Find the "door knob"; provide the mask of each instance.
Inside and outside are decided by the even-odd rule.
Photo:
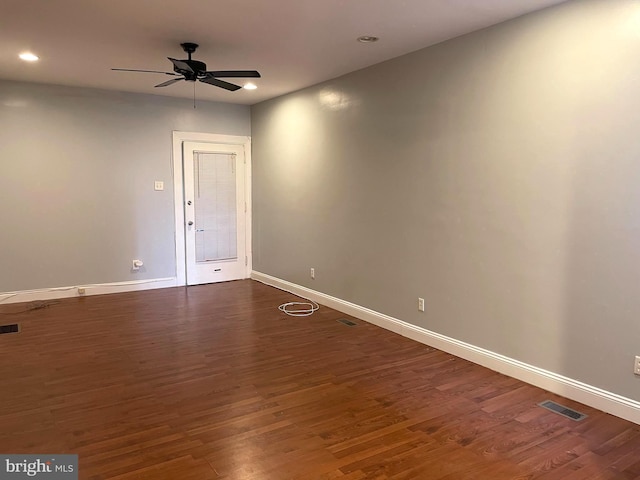
[[[193,221],[189,221],[188,224],[190,226],[191,226],[195,223]]]

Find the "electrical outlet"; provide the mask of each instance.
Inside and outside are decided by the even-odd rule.
[[[310,268],[310,275],[311,279],[315,279],[315,270],[314,268]]]
[[[78,295],[85,295],[86,293],[86,289],[83,287],[78,287],[77,290]]]
[[[418,298],[418,310],[422,312],[426,311],[425,310],[425,300],[422,298]]]
[[[634,367],[634,374],[636,375],[640,375],[640,356],[636,356],[635,358]]]

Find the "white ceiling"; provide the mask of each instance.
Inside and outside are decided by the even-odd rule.
[[[206,62],[209,70],[254,69],[261,71],[262,78],[255,80],[258,90],[230,92],[202,83],[196,83],[196,97],[201,99],[246,104],[251,104],[309,86],[424,47],[564,1],[559,0],[164,0],[0,0],[0,79],[89,87],[191,98],[194,84],[183,82],[164,88],[152,87],[170,77],[156,74],[110,71],[111,67],[172,71],[172,66],[166,57],[187,58],[179,45],[182,41],[201,44],[193,58]],[[40,56],[42,60],[32,65],[19,60],[17,54],[28,49]],[[362,35],[380,36],[380,41],[373,44],[358,43],[355,38]]]

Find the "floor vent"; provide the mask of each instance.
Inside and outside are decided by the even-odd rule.
[[[0,325],[0,334],[17,333],[19,332],[19,325],[17,324],[9,324],[7,325]]]
[[[337,321],[341,323],[350,327],[356,326],[357,325],[356,323],[351,321],[347,319],[338,319]]]
[[[555,413],[557,413],[570,419],[576,421],[582,420],[587,417],[587,415],[576,411],[549,400],[539,403],[538,405]]]

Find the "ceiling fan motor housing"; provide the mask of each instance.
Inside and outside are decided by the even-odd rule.
[[[181,44],[182,49],[183,47],[184,52],[188,54],[188,59],[181,60],[180,62],[187,65],[190,69],[182,68],[174,63],[174,71],[184,76],[186,81],[196,81],[198,77],[203,76],[207,69],[207,65],[203,62],[192,60],[192,53],[195,52],[199,45],[195,43],[187,42]]]
[[[191,81],[196,81],[197,77],[203,75],[207,68],[206,64],[203,62],[195,60],[188,60],[181,60],[190,67],[191,71],[184,69],[177,67],[179,66],[174,65],[174,70],[175,72],[185,76],[186,80]]]

